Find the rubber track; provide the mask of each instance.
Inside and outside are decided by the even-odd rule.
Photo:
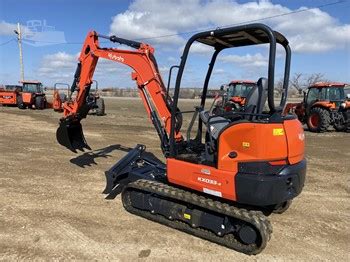
[[[122,200],[124,207],[128,212],[185,232],[229,248],[246,254],[253,255],[260,253],[266,246],[272,232],[272,227],[266,216],[264,216],[262,212],[253,210],[247,210],[242,208],[238,208],[231,205],[214,200],[210,198],[174,187],[160,182],[142,179],[126,185],[122,193]],[[248,245],[239,242],[233,234],[227,234],[221,237],[211,231],[200,228],[194,228],[184,222],[176,220],[170,220],[161,215],[134,208],[131,204],[130,195],[130,191],[135,190],[142,191],[171,199],[175,199],[179,201],[197,206],[244,221],[254,226],[260,234],[260,238],[259,245],[255,244],[256,243]]]

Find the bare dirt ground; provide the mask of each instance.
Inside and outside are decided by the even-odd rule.
[[[60,115],[50,110],[39,111],[29,110],[22,111],[16,108],[0,107],[1,128],[0,133],[0,260],[46,260],[50,259],[109,260],[127,261],[141,259],[151,261],[276,261],[317,261],[321,260],[350,261],[350,182],[350,165],[349,156],[350,134],[331,132],[323,134],[313,134],[306,131],[308,168],[306,184],[303,192],[293,203],[290,209],[284,214],[270,216],[274,229],[273,235],[266,249],[259,255],[250,257],[206,241],[132,215],[124,211],[119,196],[114,200],[105,200],[102,192],[105,185],[104,172],[125,154],[125,147],[134,147],[136,143],[146,144],[149,151],[161,156],[157,137],[139,99],[107,99],[107,115],[102,117],[90,116],[83,121],[86,139],[94,150],[86,153],[74,154],[59,145],[54,137]],[[193,101],[187,101],[182,103],[189,108]]]

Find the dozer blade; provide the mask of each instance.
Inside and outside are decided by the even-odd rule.
[[[56,132],[56,136],[58,143],[64,146],[73,152],[77,152],[76,150],[84,151],[84,149],[86,149],[91,150],[91,149],[86,142],[80,122],[80,121],[69,122],[65,121],[61,121],[59,126]]]

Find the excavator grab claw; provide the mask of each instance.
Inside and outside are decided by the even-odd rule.
[[[91,149],[90,147],[87,143],[83,133],[82,126],[79,120],[75,121],[65,119],[61,119],[60,124],[56,132],[56,136],[58,143],[72,151],[72,152],[77,153],[77,150],[84,151],[84,149],[92,150]]]

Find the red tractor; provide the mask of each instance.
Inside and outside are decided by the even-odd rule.
[[[296,114],[298,118],[302,123],[307,124],[309,131],[314,132],[326,132],[331,125],[338,131],[350,131],[350,96],[345,94],[346,83],[326,82],[318,82],[307,88],[309,89],[304,94],[304,98],[302,102],[298,103],[288,103],[284,110],[285,114],[292,112]]]
[[[244,108],[245,103],[247,99],[254,91],[257,87],[257,83],[253,81],[249,80],[233,80],[229,85],[225,85],[221,86],[220,91],[221,91],[214,100],[212,114],[216,115],[223,112],[228,112]]]
[[[39,109],[44,109],[47,107],[47,103],[46,96],[44,92],[42,83],[37,81],[22,81],[21,83],[23,84],[21,96],[17,97],[17,104],[20,109],[32,108]]]

